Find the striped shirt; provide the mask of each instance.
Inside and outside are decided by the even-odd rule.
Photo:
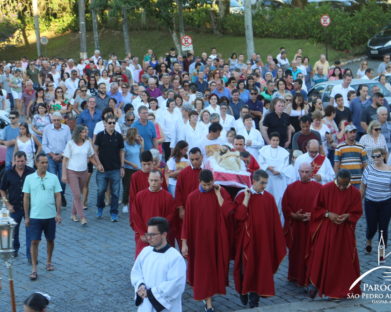
[[[369,200],[377,202],[384,201],[391,198],[391,171],[380,170],[374,167],[374,165],[370,164],[364,170],[362,178],[362,182],[366,185],[366,189],[365,198]]]
[[[351,184],[356,185],[361,183],[361,179],[362,173],[364,168],[367,163],[367,154],[363,146],[359,144],[355,143],[352,145],[350,145],[345,142],[343,142],[336,147],[334,161],[340,163],[340,169],[344,169],[348,170],[351,174]]]

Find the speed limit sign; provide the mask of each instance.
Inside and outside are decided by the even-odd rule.
[[[320,24],[324,27],[328,27],[330,25],[331,21],[330,17],[328,16],[330,15],[322,15],[320,19]]]

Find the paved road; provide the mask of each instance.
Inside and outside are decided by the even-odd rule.
[[[14,261],[14,273],[16,297],[18,306],[18,311],[22,311],[22,301],[33,291],[41,291],[46,292],[52,296],[51,311],[62,312],[125,312],[136,311],[132,301],[133,293],[129,280],[129,272],[133,263],[134,251],[133,235],[128,224],[128,215],[121,215],[120,222],[111,224],[107,207],[103,220],[95,220],[95,200],[96,196],[95,183],[91,184],[92,189],[87,214],[90,222],[86,228],[70,220],[70,206],[63,210],[63,223],[58,227],[55,252],[53,262],[56,270],[52,272],[46,272],[44,268],[45,260],[45,244],[41,244],[39,259],[38,280],[32,283],[28,278],[30,268],[21,249],[20,256]],[[261,306],[265,307],[265,311],[338,311],[336,304],[320,299],[313,301],[307,298],[303,290],[286,281],[287,269],[287,260],[285,259],[275,277],[276,287],[276,296],[266,299],[261,299]],[[232,278],[226,296],[218,296],[215,300],[216,312],[238,311],[246,308],[241,305],[233,287]],[[365,223],[363,219],[358,223],[357,232],[361,270],[365,271],[377,265],[376,253],[369,256],[363,253],[365,241],[364,233],[365,229]],[[0,272],[3,277],[3,289],[0,293],[0,312],[6,312],[10,311],[8,286],[5,267],[1,264]],[[202,311],[202,303],[194,301],[191,296],[191,290],[187,288],[183,298],[184,312]],[[348,301],[341,305],[337,305],[344,311],[369,311],[361,306],[359,302]],[[370,300],[366,299],[361,301],[374,312],[388,306],[383,304],[373,305]],[[368,283],[382,283],[383,279],[380,273],[371,275],[364,280]],[[70,203],[69,189],[67,197]]]

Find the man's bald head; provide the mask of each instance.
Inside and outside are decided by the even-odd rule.
[[[308,154],[312,157],[314,157],[319,153],[320,147],[319,143],[316,139],[312,139],[308,141],[307,146],[307,150]]]
[[[307,163],[302,163],[299,167],[299,173],[301,182],[306,183],[307,183],[311,180],[312,172],[312,168],[311,164]]]

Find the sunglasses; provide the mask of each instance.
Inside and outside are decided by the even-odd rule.
[[[15,116],[11,116],[8,118],[12,120],[18,118]]]
[[[251,95],[259,95],[256,93],[251,93]]]
[[[129,123],[130,121],[133,122],[135,120],[133,119],[126,119]]]
[[[112,122],[107,122],[107,124],[111,125],[115,125],[117,123],[114,121]]]
[[[381,128],[374,128],[376,129],[372,129],[375,131],[381,131]]]
[[[373,154],[372,157],[374,159],[376,159],[382,157],[382,154]]]

